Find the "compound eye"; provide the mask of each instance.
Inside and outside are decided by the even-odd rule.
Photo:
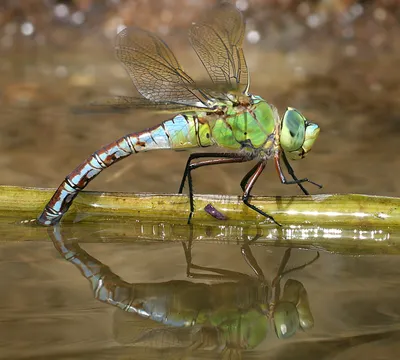
[[[307,153],[310,151],[318,136],[320,131],[320,129],[318,125],[312,123],[308,123],[306,127],[305,138],[305,140],[303,146],[304,152]]]
[[[286,111],[282,121],[282,125],[280,139],[281,145],[284,151],[289,152],[297,150],[301,148],[304,142],[305,138],[305,128],[306,120],[303,115],[296,110],[297,109],[290,108]]]
[[[276,335],[281,339],[286,339],[291,337],[298,331],[300,327],[299,316],[296,307],[293,303],[284,301],[286,302],[281,302],[276,305],[274,315],[274,324]]]

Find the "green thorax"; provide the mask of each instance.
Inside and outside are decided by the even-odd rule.
[[[271,134],[273,134],[275,127],[274,112],[271,106],[261,98],[257,96],[251,96],[252,104],[245,106],[241,105],[237,106],[228,106],[225,113],[227,115],[219,118],[210,124],[212,137],[217,145],[231,149],[239,149],[246,145],[258,149],[264,147]]]
[[[275,109],[260,97],[251,95],[251,97],[245,97],[244,100],[236,104],[229,102],[225,103],[221,103],[218,110],[214,112],[188,112],[177,116],[170,120],[165,121],[162,126],[157,127],[150,133],[155,138],[162,137],[166,131],[169,135],[170,147],[174,149],[196,147],[205,147],[214,145],[233,150],[245,149],[258,152],[260,150],[267,152],[272,146],[274,142],[274,132],[276,128],[276,124],[279,120]],[[159,140],[152,148],[161,148]],[[150,150],[149,145],[145,150]]]

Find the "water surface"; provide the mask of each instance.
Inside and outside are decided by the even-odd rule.
[[[140,237],[135,231],[122,233],[111,226],[64,225],[59,229],[27,229],[19,241],[7,241],[5,227],[2,223],[0,250],[1,285],[4,290],[0,302],[1,359],[41,358],[122,358],[147,359],[165,357],[169,359],[216,358],[238,358],[240,353],[242,358],[303,359],[354,359],[366,354],[371,358],[393,358],[398,351],[400,311],[399,301],[400,257],[396,255],[364,255],[360,255],[355,248],[343,246],[341,252],[323,249],[324,238],[311,238],[300,248],[290,248],[291,242],[278,237],[271,238],[271,229],[260,229],[260,238],[252,242],[253,236],[244,235],[249,229],[241,229],[243,234],[211,240],[206,231],[201,237],[199,228],[191,232],[183,227],[167,240],[156,234],[152,240],[149,230]],[[294,324],[301,310],[293,313],[293,306],[289,308],[287,329],[296,329],[284,339],[277,337],[272,320],[268,318],[268,295],[273,294],[271,285],[286,254],[288,260],[285,270],[301,267],[281,277],[279,298],[269,299],[276,304],[289,300],[283,286],[291,284],[307,293],[310,314],[305,317],[310,324],[304,329]],[[381,252],[393,252],[400,235],[394,231],[389,231],[374,240],[381,243]],[[242,341],[227,341],[222,334],[243,334]],[[143,315],[148,312],[153,319],[146,319],[133,312],[136,308]],[[160,318],[169,325],[159,324]],[[188,263],[192,265],[188,276]],[[114,235],[107,239],[107,233]]]

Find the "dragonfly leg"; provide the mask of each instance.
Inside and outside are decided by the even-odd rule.
[[[297,184],[305,195],[309,195],[309,193],[304,187],[301,183],[307,182],[312,184],[322,189],[322,185],[316,183],[308,179],[309,178],[298,179],[294,173],[294,171],[289,162],[284,152],[283,152],[279,155],[275,156],[275,165],[282,184],[288,185]],[[286,179],[283,173],[280,163],[280,158],[281,156],[283,160],[289,174],[292,178],[294,180],[290,181],[286,180]]]
[[[184,251],[186,263],[186,273],[187,277],[191,278],[204,279],[213,279],[218,280],[231,279],[251,281],[255,280],[249,275],[234,271],[218,268],[209,267],[193,264],[192,259],[192,251],[193,229],[190,223],[190,233],[188,243],[182,242],[182,244]],[[215,273],[213,274],[200,274],[192,272],[192,269],[208,272]]]
[[[284,275],[284,270],[291,256],[291,248],[287,248],[281,261],[277,274],[273,280],[271,284],[271,286],[274,291],[275,304],[279,300],[280,296],[280,282],[282,278]]]
[[[246,262],[261,282],[265,282],[265,278],[264,274],[257,261],[252,253],[250,246],[249,246],[251,242],[254,242],[262,236],[258,233],[254,238],[249,241],[247,241],[243,244],[241,248],[241,252]]]
[[[187,264],[187,269],[186,273],[187,277],[192,278],[200,279],[217,280],[232,280],[255,281],[252,277],[246,274],[230,270],[198,265],[192,263],[191,251],[190,246],[186,246],[186,244],[182,243],[184,250],[185,255]],[[211,273],[196,273],[191,270],[197,270],[207,272]]]
[[[183,177],[180,186],[178,193],[182,193],[187,178],[189,191],[190,211],[188,220],[188,224],[190,223],[194,210],[193,187],[192,180],[191,171],[200,167],[212,165],[247,162],[253,159],[253,158],[246,155],[235,153],[228,153],[224,154],[218,153],[194,153],[189,156],[185,169]],[[200,158],[215,158],[212,159],[200,161],[196,163],[192,163],[193,160]]]
[[[319,259],[320,255],[319,251],[317,251],[315,256],[312,259],[305,263],[301,265],[291,268],[287,270],[284,270],[285,267],[284,267],[278,271],[278,275],[281,279],[283,276],[295,271],[301,270],[308,266],[312,264],[317,260]],[[289,250],[288,248],[286,251]],[[285,266],[287,263],[286,261],[286,263]]]
[[[275,290],[275,302],[279,300],[280,296],[280,282],[283,277],[284,276],[292,272],[300,270],[314,263],[320,257],[320,253],[317,251],[316,255],[314,258],[307,262],[299,266],[294,267],[287,270],[285,270],[286,267],[291,256],[291,248],[287,248],[289,249],[286,249],[283,257],[280,264],[277,274],[273,280],[271,284],[273,289]]]
[[[257,163],[243,178],[240,183],[241,188],[243,191],[243,192],[245,191],[245,187],[250,178],[257,170],[259,166],[259,163]]]
[[[218,164],[225,163],[230,163],[243,162],[253,160],[249,156],[245,156],[241,154],[233,153],[228,153],[224,154],[220,153],[194,153],[189,156],[187,161],[184,173],[179,189],[178,193],[182,193],[187,179],[191,171],[197,168],[202,166]],[[209,162],[207,161],[202,161],[192,165],[192,161],[199,158],[206,158],[204,157],[211,158],[218,158]],[[219,162],[215,163],[214,160],[229,160],[227,161]]]
[[[261,174],[266,166],[266,160],[261,160],[261,161],[246,174],[241,183],[245,183],[243,197],[242,195],[242,200],[246,206],[257,212],[265,217],[269,219],[277,225],[282,226],[281,224],[277,222],[274,218],[255,206],[250,203],[249,200],[251,196],[250,194],[253,187],[258,178]],[[243,181],[247,179],[247,182]]]

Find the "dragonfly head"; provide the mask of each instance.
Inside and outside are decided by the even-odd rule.
[[[304,158],[311,149],[318,136],[320,129],[318,125],[308,122],[307,120],[300,112],[293,108],[288,108],[284,115],[281,125],[280,143],[282,148],[289,159],[295,160]]]
[[[275,305],[273,312],[273,323],[277,337],[280,339],[286,339],[292,337],[297,331],[301,330],[305,331],[310,329],[314,326],[314,321],[309,304],[307,292],[302,283],[293,279],[288,279],[284,287],[284,292],[281,298]]]

